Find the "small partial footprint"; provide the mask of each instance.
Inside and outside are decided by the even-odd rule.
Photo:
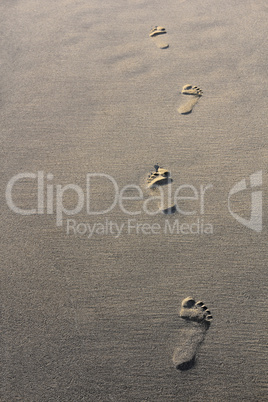
[[[187,370],[194,366],[197,351],[200,345],[203,341],[205,337],[206,332],[208,329],[212,320],[212,316],[210,312],[202,301],[196,302],[192,297],[188,297],[182,301],[182,303],[179,315],[182,318],[190,322],[189,328],[185,329],[181,336],[181,345],[175,349],[173,357],[173,362],[176,368],[182,370]]]
[[[189,85],[185,85],[182,89],[181,93],[188,96],[187,102],[178,108],[178,112],[181,114],[188,114],[192,112],[193,108],[203,94],[202,90],[196,86]]]
[[[157,47],[161,49],[165,49],[169,47],[169,45],[167,42],[163,41],[162,36],[163,35],[167,33],[164,27],[158,26],[156,26],[152,28],[149,34],[149,36],[154,38],[154,42],[155,42]]]

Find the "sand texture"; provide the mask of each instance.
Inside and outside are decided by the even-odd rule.
[[[1,401],[111,401],[198,402],[267,401],[267,191],[267,73],[267,7],[265,1],[157,0],[89,0],[2,0],[0,4],[1,36],[1,92],[0,97],[1,151]],[[172,183],[162,186],[173,194],[182,186],[171,214],[145,212],[144,205],[159,212],[158,200],[151,199],[153,190],[143,185],[156,162],[168,170]],[[180,302],[189,295],[204,302],[213,316],[213,322],[205,332],[199,321],[183,319],[177,312]],[[86,203],[86,186],[88,173],[106,174],[114,178],[120,191],[124,186],[135,185],[142,189],[142,197],[135,186],[125,189],[124,212],[118,203],[108,213],[95,215],[88,212],[108,209],[114,199],[114,185],[102,176],[90,178],[90,202]],[[12,190],[12,203],[30,213],[23,215],[10,210],[5,197],[7,185],[14,175],[29,173],[15,183]],[[77,208],[77,214],[56,216],[56,193],[69,211]],[[201,88],[205,95],[182,94],[184,85]],[[181,114],[177,110],[193,100],[198,100],[191,113]],[[174,368],[174,350],[178,366],[194,358],[193,364],[185,370]],[[150,27],[165,27],[166,33],[150,37]],[[78,205],[77,187],[85,196],[84,205]],[[261,190],[263,216],[261,231],[259,216]],[[157,40],[165,41],[170,47],[159,50]],[[250,208],[252,201],[257,202],[251,217]],[[189,224],[194,230],[187,233]],[[180,231],[175,230],[179,220]]]

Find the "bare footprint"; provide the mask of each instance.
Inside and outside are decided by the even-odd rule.
[[[156,164],[154,167],[155,171],[149,174],[147,181],[147,185],[148,189],[153,190],[151,191],[155,193],[153,195],[161,198],[161,201],[158,206],[160,211],[161,211],[165,214],[173,214],[176,210],[176,206],[173,202],[171,198],[170,184],[174,181],[172,179],[170,176],[170,172],[166,169]]]
[[[178,112],[181,114],[187,114],[191,113],[194,106],[198,101],[203,94],[203,91],[199,88],[196,86],[189,85],[185,85],[182,89],[181,93],[185,95],[190,95],[190,96],[186,103],[181,106],[178,108]]]
[[[167,33],[164,27],[158,26],[156,26],[152,28],[149,34],[149,36],[154,38],[154,42],[155,42],[157,47],[161,49],[165,49],[169,47],[169,44],[166,42],[162,40],[162,35],[166,34]]]
[[[150,174],[147,179],[147,183],[148,188],[152,189],[157,187],[158,186],[164,185],[169,183],[173,181],[172,180],[170,177],[170,174],[168,170],[157,165],[155,165],[155,171],[151,173]]]
[[[189,328],[182,329],[181,338],[181,345],[175,349],[173,356],[173,362],[176,368],[182,370],[187,370],[194,366],[196,354],[199,347],[205,338],[205,334],[209,327],[212,320],[212,316],[210,312],[202,301],[196,302],[192,297],[188,297],[182,301],[180,313],[180,317],[184,319],[189,322]]]

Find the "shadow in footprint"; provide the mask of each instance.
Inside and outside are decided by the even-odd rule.
[[[186,371],[190,369],[194,366],[196,357],[195,355],[190,361],[184,362],[176,366],[176,368],[182,371]]]

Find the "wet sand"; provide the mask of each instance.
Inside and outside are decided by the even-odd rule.
[[[267,163],[266,32],[267,9],[263,0],[252,2],[171,1],[166,2],[137,0],[112,2],[58,0],[57,4],[53,1],[3,1],[0,6],[2,56],[1,65],[2,86],[1,91],[1,218],[2,376],[1,401],[179,401],[207,401],[266,400],[267,394],[267,227],[267,214],[263,213],[263,230],[257,232],[237,222],[228,211],[228,193],[237,182],[261,170],[265,184]],[[74,216],[63,215],[63,225],[56,227],[56,212],[24,216],[12,212],[5,201],[5,190],[10,179],[19,173],[45,171],[45,198],[48,184],[58,185],[77,184],[86,194],[86,174],[105,173],[113,177],[121,190],[126,184],[140,185],[157,163],[171,171],[173,192],[181,184],[189,184],[198,189],[199,199],[181,202],[181,210],[197,211],[194,215],[184,216],[178,211],[170,216],[162,214],[150,216],[142,211],[143,200],[132,202],[131,207],[142,212],[135,216],[128,216],[117,206],[105,215],[88,215],[85,207]],[[181,300],[190,295],[206,303],[213,315],[213,321],[199,350],[195,364],[190,370],[180,371],[173,367],[172,356],[181,334],[187,334],[188,324],[177,315]],[[37,208],[37,181],[30,178],[15,183],[13,195],[14,204],[24,209]],[[91,237],[67,231],[67,221],[70,217],[78,223],[109,225],[109,221],[123,225],[122,235],[93,233]],[[92,181],[92,208],[106,209],[113,200],[113,187],[101,179]],[[182,115],[177,110],[185,102],[181,89],[189,83],[203,89],[203,95],[190,114]],[[213,226],[213,234],[170,233],[165,231],[177,218],[181,223]],[[155,25],[166,27],[169,48],[159,49],[148,34]],[[250,190],[233,200],[236,212],[250,219]],[[158,224],[162,230],[155,234],[126,226],[130,218],[141,224]],[[206,194],[204,212],[200,214],[200,185],[214,185]],[[74,208],[78,198],[71,192],[65,195],[66,208]],[[267,198],[263,195],[263,211],[267,211]]]

